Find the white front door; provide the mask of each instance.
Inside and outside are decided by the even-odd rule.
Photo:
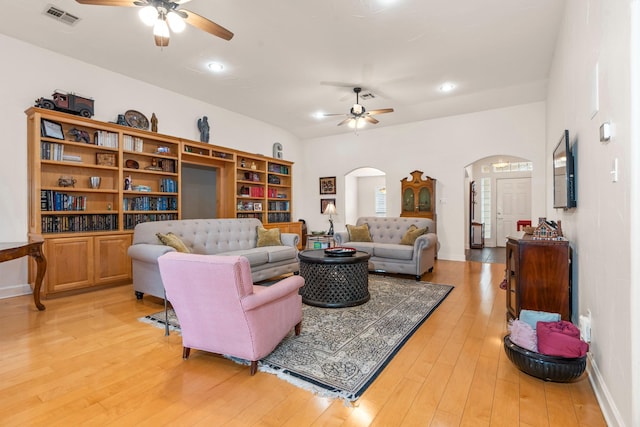
[[[513,234],[517,231],[517,220],[531,220],[531,178],[513,178],[511,179],[497,179],[496,200],[496,246],[501,247],[506,247],[506,236]]]

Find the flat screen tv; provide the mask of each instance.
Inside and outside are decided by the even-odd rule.
[[[571,150],[568,130],[564,130],[560,139],[553,153],[553,198],[554,208],[561,208],[566,209],[576,207],[575,182],[574,158]]]

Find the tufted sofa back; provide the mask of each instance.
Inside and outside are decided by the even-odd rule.
[[[373,242],[382,243],[398,243],[411,225],[421,228],[428,227],[428,233],[435,233],[435,225],[432,219],[409,217],[361,217],[357,219],[356,225],[368,224],[370,232]]]
[[[155,233],[159,232],[164,234],[172,232],[179,237],[194,254],[210,254],[255,248],[257,240],[257,227],[263,225],[260,221],[254,218],[245,219],[201,219],[175,220],[140,223],[135,228],[133,244],[145,243],[154,244],[161,244]]]

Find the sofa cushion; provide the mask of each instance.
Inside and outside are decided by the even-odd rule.
[[[172,232],[165,234],[157,232],[156,235],[158,238],[164,245],[172,247],[178,252],[187,253],[191,252],[181,239]]]
[[[404,245],[387,243],[385,244],[378,244],[374,243],[373,247],[373,251],[372,255],[378,257],[383,258],[387,258],[401,260],[413,260],[413,246]]]
[[[257,242],[256,247],[277,246],[282,246],[282,243],[280,235],[280,230],[277,228],[270,229],[268,230],[262,227],[257,227]]]
[[[414,245],[416,239],[420,236],[428,232],[428,227],[420,228],[412,224],[409,228],[405,233],[400,241],[400,245]]]
[[[265,264],[269,261],[269,252],[263,249],[254,248],[252,249],[239,250],[227,252],[217,254],[217,255],[228,256],[244,256],[249,260],[250,266],[257,266]]]
[[[289,260],[293,258],[297,258],[297,249],[289,246],[270,246],[262,249],[267,252],[268,256],[268,263],[274,263]]]
[[[372,242],[371,237],[369,231],[369,227],[367,223],[365,223],[359,226],[351,225],[346,225],[349,235],[349,242]]]
[[[374,242],[353,242],[349,241],[346,246],[356,249],[356,250],[366,252],[372,255],[373,253]]]

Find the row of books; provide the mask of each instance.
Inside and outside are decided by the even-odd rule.
[[[158,162],[159,167],[165,172],[169,172],[174,173],[176,172],[176,161],[172,159],[160,159]]]
[[[129,135],[124,134],[123,137],[123,146],[124,150],[130,151],[141,152],[143,151],[143,146],[144,142],[142,138],[136,137]]]
[[[279,212],[277,213],[269,213],[268,216],[268,222],[270,223],[283,222],[291,222],[291,214],[287,212]]]
[[[104,231],[118,230],[118,216],[115,214],[84,214],[82,215],[76,215],[54,216],[48,215],[42,216],[41,221],[42,233],[48,233],[73,232]]]
[[[63,144],[47,142],[43,141],[41,144],[41,160],[49,160],[60,161],[64,160],[64,146]]]
[[[268,209],[271,211],[289,211],[290,207],[290,205],[289,201],[269,201],[268,204]]]
[[[255,218],[261,220],[262,220],[262,214],[260,213],[239,213],[235,216],[238,218]]]
[[[288,175],[289,173],[289,168],[288,166],[270,163],[268,167],[268,171],[270,172],[274,172]]]
[[[177,181],[169,178],[163,178],[161,179],[160,180],[160,191],[163,192],[175,193],[178,192],[178,188]]]
[[[178,215],[174,213],[170,214],[124,214],[124,229],[129,230],[134,229],[137,224],[140,223],[157,221],[174,220],[178,220]]]
[[[159,197],[143,196],[128,198],[124,198],[123,203],[123,207],[124,211],[158,211],[177,210],[177,198],[164,196]]]
[[[107,147],[112,148],[118,148],[118,134],[116,133],[105,131],[96,131],[94,135],[94,141],[95,145]]]
[[[265,193],[265,191],[264,187],[252,186],[242,186],[239,192],[239,196],[244,197],[263,198]]]
[[[87,197],[58,192],[53,190],[41,190],[41,211],[82,211],[86,210],[87,201]]]

